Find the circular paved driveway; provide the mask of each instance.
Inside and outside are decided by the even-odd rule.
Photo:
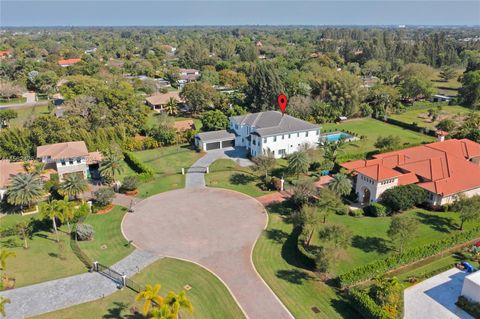
[[[208,188],[195,188],[193,189],[182,189],[156,195],[142,201],[135,208],[135,213],[126,215],[122,225],[125,236],[141,249],[161,255],[185,259],[198,263],[212,271],[224,281],[250,319],[265,318],[291,318],[290,314],[256,273],[251,262],[251,252],[256,240],[266,225],[267,217],[262,205],[254,199],[243,194],[224,189]]]

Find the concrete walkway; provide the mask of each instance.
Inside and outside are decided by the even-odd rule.
[[[188,188],[198,188],[205,187],[205,182],[204,175],[207,168],[214,162],[219,159],[231,159],[237,162],[240,166],[245,167],[249,166],[253,164],[247,157],[246,148],[227,148],[209,151],[192,165],[187,172],[186,176],[185,187]]]
[[[266,226],[267,216],[263,207],[256,199],[228,189],[206,188],[181,189],[155,195],[144,200],[135,206],[135,212],[126,216],[122,224],[123,233],[138,248],[162,256],[184,259],[198,263],[218,276],[225,284],[246,314],[250,319],[287,319],[293,317],[267,285],[256,271],[251,259],[253,248],[258,237]]]
[[[82,274],[60,279],[0,292],[0,296],[11,299],[11,304],[6,304],[5,308],[8,319],[20,319],[38,315],[69,307],[98,299],[113,293],[118,289],[115,282],[99,273],[86,273]],[[140,250],[136,250],[111,268],[130,277],[161,257]],[[88,318],[87,313],[84,318]]]

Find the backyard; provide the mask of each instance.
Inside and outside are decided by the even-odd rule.
[[[191,263],[170,258],[164,258],[149,266],[133,277],[134,281],[142,285],[161,283],[160,295],[164,295],[171,290],[179,293],[187,284],[192,288],[186,293],[194,308],[192,315],[182,314],[182,318],[189,318],[204,319],[244,318],[243,314],[226,287],[213,274],[201,267]],[[142,304],[134,301],[135,293],[129,289],[124,289],[111,295],[95,301],[82,304],[36,317],[36,319],[85,318],[85,314],[92,318],[145,318],[140,315],[132,315],[131,308],[141,309]]]
[[[48,107],[48,105],[38,105],[36,106],[32,106],[27,108],[23,108],[15,109],[14,110],[18,114],[17,118],[14,119],[10,121],[10,126],[13,127],[23,127],[24,124],[28,121],[32,120],[41,115],[51,114],[50,113]]]

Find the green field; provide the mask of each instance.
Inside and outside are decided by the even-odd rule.
[[[48,105],[37,105],[39,106],[34,106],[27,108],[19,109],[15,109],[18,115],[18,117],[12,120],[11,119],[10,126],[13,127],[21,127],[27,122],[34,119],[39,116],[42,115],[50,114],[49,110],[48,109]]]
[[[181,174],[181,167],[188,168],[197,160],[205,154],[194,151],[187,145],[182,145],[174,146],[162,147],[155,149],[135,152],[134,154],[142,161],[153,169],[156,174]]]
[[[189,285],[193,288],[186,293],[193,305],[194,310],[192,315],[182,314],[182,319],[192,318],[197,319],[211,319],[244,318],[243,314],[227,289],[216,277],[206,270],[192,263],[169,258],[164,258],[147,267],[132,279],[141,285],[161,283],[160,295],[164,295],[171,290],[178,292],[182,290],[185,285]],[[135,293],[128,288],[101,299],[43,315],[34,318],[41,319],[62,319],[66,318],[75,319],[84,319],[87,313],[89,318],[136,318],[140,319],[145,317],[139,315],[135,316],[131,314],[130,310],[133,306],[141,310],[142,303],[134,303]]]
[[[26,102],[26,98],[24,97],[16,97],[18,98],[4,99],[0,99],[0,105],[4,105],[15,104],[25,103]]]
[[[123,236],[121,232],[121,222],[126,212],[126,208],[117,206],[114,209],[106,214],[100,215],[89,215],[84,222],[93,226],[95,233],[93,240],[78,243],[80,247],[90,258],[108,266],[112,265],[125,257],[133,251],[134,247],[128,244],[127,240]]]
[[[15,287],[20,287],[46,281],[61,278],[87,271],[84,265],[71,250],[69,235],[66,233],[67,229],[66,225],[60,228],[60,243],[55,242],[55,235],[48,230],[51,228],[51,221],[41,221],[39,215],[22,216],[17,214],[4,216],[0,220],[0,228],[3,229],[10,227],[22,220],[28,220],[32,218],[37,220],[36,224],[39,230],[33,234],[32,238],[28,240],[29,249],[23,249],[23,241],[17,236],[4,237],[0,239],[0,246],[13,251],[17,254],[15,258],[9,258],[7,264],[7,272],[11,278],[15,278],[16,282]]]
[[[330,123],[322,124],[322,132],[329,131],[351,131],[365,137],[364,139],[347,143],[340,152],[339,156],[340,162],[342,159],[357,158],[362,158],[365,153],[372,151],[376,149],[374,145],[378,137],[392,135],[401,137],[402,143],[402,148],[420,144],[426,142],[430,142],[435,141],[433,137],[428,136],[415,132],[377,120],[369,118],[362,118],[360,119],[353,119],[338,124]]]
[[[221,159],[216,161],[209,167],[210,173],[205,175],[206,186],[231,189],[236,191],[241,192],[253,197],[257,197],[271,193],[270,191],[264,191],[259,188],[258,185],[261,181],[258,175],[249,168],[241,167],[233,161],[228,159]]]
[[[472,110],[461,106],[442,105],[440,113],[438,117],[435,121],[428,117],[428,109],[432,108],[435,109],[440,104],[430,103],[417,103],[415,106],[407,107],[405,111],[399,114],[391,114],[389,117],[393,119],[401,121],[409,124],[416,123],[418,126],[427,128],[434,129],[439,122],[444,119],[451,119],[458,124],[462,123],[464,116]]]
[[[445,95],[450,96],[457,96],[458,94],[458,90],[461,86],[461,84],[458,80],[458,76],[446,82],[439,77],[439,71],[438,71],[432,80],[433,80],[433,84],[437,91],[436,95],[437,94]],[[461,75],[464,71],[464,69],[458,69],[457,71],[457,75]]]

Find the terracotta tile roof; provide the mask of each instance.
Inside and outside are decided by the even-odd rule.
[[[442,195],[449,195],[480,187],[480,166],[469,161],[480,156],[480,144],[474,142],[467,139],[451,139],[442,142],[438,142],[409,148],[397,151],[374,155],[372,160],[359,160],[340,164],[344,168],[360,173],[376,180],[381,180],[398,176],[400,185],[416,183],[421,187],[435,193]]]
[[[179,92],[169,92],[167,93],[159,93],[151,96],[146,99],[147,102],[152,105],[166,105],[170,98],[174,98],[178,103],[182,103],[183,99],[180,97]]]
[[[0,160],[0,189],[4,189],[5,188],[9,185],[11,177],[16,174],[26,172],[23,162],[11,162],[8,160]]]
[[[60,65],[71,65],[77,63],[81,61],[81,59],[61,59],[63,60],[59,60],[58,63]]]
[[[85,142],[81,141],[76,141],[74,142],[70,142],[45,145],[37,147],[37,158],[50,157],[53,159],[61,159],[79,157],[85,156],[89,155]]]
[[[88,153],[87,160],[87,165],[99,163],[101,160],[102,162],[103,157],[102,153],[98,151],[94,151],[96,152],[92,152]]]

